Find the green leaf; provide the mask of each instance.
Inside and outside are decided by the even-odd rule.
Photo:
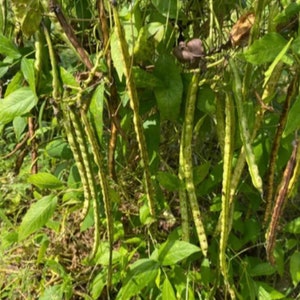
[[[11,80],[7,86],[5,93],[5,97],[6,97],[13,92],[23,87],[24,78],[21,71],[18,71],[12,78]]]
[[[297,218],[288,223],[285,227],[285,231],[291,233],[296,234],[300,234],[300,217]]]
[[[157,174],[157,179],[161,185],[165,188],[170,191],[176,191],[178,190],[180,185],[180,181],[178,177],[174,174],[166,172],[158,171]]]
[[[272,299],[268,292],[261,286],[259,286],[258,289],[258,299],[261,300],[272,300]]]
[[[91,283],[89,288],[91,293],[92,299],[98,299],[100,296],[106,284],[107,276],[107,274],[100,272],[102,273],[98,273]]]
[[[273,32],[267,34],[260,39],[255,41],[244,54],[246,60],[254,65],[258,65],[270,62],[272,62],[280,52],[285,46],[287,42],[280,34]]]
[[[13,121],[13,126],[16,137],[19,142],[20,140],[20,139],[26,128],[28,124],[27,122],[27,118],[23,117],[15,117]]]
[[[154,283],[154,282],[159,270],[159,263],[155,260],[144,258],[146,259],[141,259],[132,264],[128,273],[125,281],[123,285],[116,298],[118,300],[127,300],[131,299],[135,295],[136,295],[144,288]]]
[[[91,118],[92,121],[96,129],[97,135],[100,142],[102,140],[103,128],[103,118],[104,98],[105,86],[103,82],[103,84],[99,84],[96,89],[93,93],[90,106],[89,105],[89,110]]]
[[[61,139],[56,139],[58,140],[51,141],[51,142],[47,144],[46,149],[47,154],[51,157],[55,158],[68,159],[72,158],[72,152],[70,149],[69,145],[65,140]]]
[[[18,49],[12,41],[6,37],[2,35],[0,35],[0,54],[2,54],[11,58],[16,59],[21,57],[21,55]]]
[[[285,59],[284,58],[286,53],[290,47],[293,40],[293,38],[292,37],[289,41],[282,49],[279,53],[274,59],[272,63],[269,67],[267,71],[265,73],[265,77],[263,87],[265,87],[269,80],[275,68],[280,61]],[[284,62],[286,63],[289,61],[287,60]],[[292,64],[291,62],[290,65]]]
[[[34,60],[32,59],[28,59],[24,57],[23,57],[21,61],[21,70],[32,91],[35,93],[36,89],[35,90],[36,82],[35,77]]]
[[[47,222],[52,216],[55,210],[57,203],[57,197],[53,195],[49,195],[42,198],[35,203],[31,205],[29,209],[24,216],[18,231],[19,241],[23,240],[31,234],[38,230],[47,223]]]
[[[276,268],[270,264],[268,263],[258,263],[260,264],[256,264],[249,272],[252,277],[257,276],[266,276],[274,274],[276,272]]]
[[[179,70],[172,57],[168,55],[161,55],[157,61],[155,70],[154,75],[162,81],[162,87],[158,87],[154,89],[154,91],[158,106],[160,114],[162,119],[172,120],[175,121],[178,117],[180,110],[181,103],[182,99],[183,87],[182,81]]]
[[[140,28],[137,38],[135,41],[134,46],[133,52],[134,60],[136,63],[141,64],[146,61],[146,62],[150,62],[154,55],[155,47],[153,36],[150,36],[150,34],[148,30],[148,26],[143,26],[145,27]]]
[[[300,117],[299,119],[300,111],[300,97],[298,96],[289,111],[288,116],[287,122],[283,133],[283,137],[286,137],[292,133],[293,133],[298,129],[300,128]]]
[[[176,240],[167,240],[166,242],[162,244],[157,253],[158,257],[157,258],[160,263],[164,266],[173,265],[195,253],[199,252],[202,250],[200,248],[194,245],[184,241]]]
[[[47,173],[39,173],[31,175],[30,175],[28,179],[28,182],[42,189],[57,189],[62,187],[64,185],[63,184],[58,178],[51,174]]]
[[[133,75],[137,88],[152,88],[162,86],[162,82],[156,77],[153,74],[146,71],[138,67],[133,67],[132,69]]]
[[[281,293],[275,289],[271,286],[263,282],[256,282],[257,285],[258,283],[259,294],[260,296],[264,294],[267,295],[266,298],[259,298],[262,300],[269,299],[268,297],[273,300],[276,299],[285,299],[285,295]]]
[[[290,260],[290,273],[292,280],[294,286],[297,286],[300,282],[300,253],[299,251],[295,251],[291,257]]]
[[[60,67],[60,73],[63,83],[68,86],[73,87],[79,88],[80,85],[79,84],[76,80],[74,76],[72,74],[62,67]]]
[[[280,12],[274,19],[274,23],[278,24],[283,23],[285,23],[291,21],[291,18],[300,11],[300,4],[298,3],[291,3],[283,10],[285,11]]]
[[[21,25],[22,31],[25,35],[29,37],[30,36],[38,30],[41,20],[42,17],[41,12],[40,1],[38,0],[12,0],[12,7],[15,14],[15,16],[17,20]]]
[[[295,54],[299,55],[300,53],[300,36],[297,36],[293,41],[291,47],[293,51],[294,53],[295,51]]]
[[[206,258],[205,258],[201,264],[200,270],[201,276],[201,281],[202,281],[204,285],[209,285],[210,282],[212,282],[213,274],[213,270],[212,270],[210,261]]]
[[[143,225],[151,224],[154,220],[151,216],[149,208],[147,204],[142,205],[139,211],[140,220]]]
[[[36,105],[38,100],[37,97],[29,87],[22,87],[13,92],[3,99],[0,100],[0,112],[1,110],[0,119],[0,124],[4,125],[12,121],[16,117],[23,115],[27,113]]]
[[[163,284],[162,293],[162,300],[175,300],[178,298],[176,298],[174,290],[168,278],[166,277]]]
[[[207,162],[193,168],[193,172],[194,184],[197,185],[203,181],[207,176],[209,174],[210,166],[211,166],[210,162]]]
[[[176,18],[177,16],[177,12],[180,8],[180,1],[174,0],[163,0],[165,1],[157,0],[152,0],[152,3],[161,14],[169,18]]]
[[[197,108],[201,111],[205,113],[211,114],[215,113],[216,107],[215,94],[214,92],[208,84],[207,84],[200,86],[197,98]]]
[[[47,287],[45,290],[44,290],[39,298],[39,300],[50,300],[48,299],[55,300],[60,300],[64,298],[63,295],[64,287],[62,284],[56,285],[58,284]]]

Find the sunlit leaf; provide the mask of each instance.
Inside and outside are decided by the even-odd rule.
[[[285,295],[276,290],[275,288],[263,282],[257,282],[257,284],[259,288],[259,296],[261,296],[265,295],[265,299],[264,297],[258,299],[264,300],[267,299],[273,299],[271,300],[280,299],[285,299]]]
[[[48,299],[55,300],[59,300],[63,299],[64,286],[61,284],[58,284],[47,287],[44,291],[43,290],[41,297],[40,295],[39,300],[50,300]]]
[[[165,300],[174,300],[178,299],[176,298],[174,290],[168,278],[166,276],[166,279],[164,281],[162,291],[162,299]]]
[[[31,175],[30,175],[28,179],[28,182],[42,189],[55,189],[60,188],[64,185],[63,184],[58,178],[51,174],[47,173],[39,173]]]
[[[283,137],[286,137],[292,133],[293,133],[298,129],[300,128],[300,117],[299,119],[300,111],[300,97],[298,96],[289,111],[288,116],[287,122],[283,133]]]
[[[253,64],[258,65],[265,63],[272,62],[284,47],[287,43],[287,42],[280,34],[273,32],[267,34],[260,39],[255,41],[254,42],[244,54],[245,57],[247,61]]]
[[[194,245],[184,241],[176,240],[167,240],[167,242],[163,243],[159,249],[158,252],[158,259],[162,265],[166,266],[170,265],[174,265],[180,261],[187,258],[188,257],[193,254],[201,251],[202,250],[198,247]]]
[[[288,223],[285,227],[285,231],[291,233],[296,234],[300,234],[300,217],[297,218]]]
[[[0,34],[0,54],[16,59],[21,57],[21,55],[15,44],[8,38]]]
[[[33,92],[35,92],[35,75],[34,64],[34,60],[32,59],[28,59],[24,57],[23,57],[21,61],[21,70],[24,76],[24,77],[28,83]]]
[[[35,203],[31,205],[29,209],[24,216],[18,231],[19,241],[23,240],[31,234],[38,230],[47,223],[47,222],[52,216],[55,210],[57,203],[57,197],[53,195],[48,195],[39,200]]]
[[[300,253],[299,251],[295,251],[292,255],[290,259],[290,273],[292,280],[294,286],[297,286],[300,282]]]
[[[23,115],[27,113],[36,105],[38,100],[37,97],[29,87],[22,87],[13,92],[3,99],[0,100],[0,112],[1,110],[0,119],[0,124],[6,124],[12,121],[16,117]]]
[[[40,1],[38,0],[11,0],[12,2],[12,8],[15,14],[15,16],[17,20],[21,25],[22,31],[28,37],[35,33],[38,29],[41,21],[42,16],[41,12]]]

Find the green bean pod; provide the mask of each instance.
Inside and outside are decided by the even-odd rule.
[[[263,194],[262,181],[261,177],[259,173],[258,167],[256,163],[255,158],[251,144],[251,140],[249,132],[247,126],[247,119],[243,108],[242,93],[242,89],[241,82],[235,62],[231,58],[229,62],[233,75],[234,80],[233,81],[233,89],[235,101],[237,109],[238,120],[239,124],[241,138],[243,145],[245,153],[247,163],[252,182],[255,188],[259,191],[261,195]]]
[[[192,143],[193,131],[194,119],[195,105],[197,97],[198,88],[200,73],[196,72],[193,76],[189,87],[186,104],[185,117],[183,127],[182,141],[183,145],[182,156],[182,161],[185,179],[185,183],[190,205],[195,226],[201,249],[204,256],[206,256],[208,247],[206,234],[202,220],[201,213],[197,199],[194,183],[193,176],[192,151]]]
[[[127,44],[122,26],[119,19],[119,15],[116,6],[112,6],[113,16],[115,24],[115,28],[118,40],[120,44],[121,53],[120,54],[123,60],[125,68],[124,72],[126,79],[126,83],[129,97],[130,101],[130,105],[133,112],[133,121],[137,140],[139,147],[140,152],[144,170],[146,192],[150,214],[155,217],[155,211],[154,190],[153,185],[151,180],[151,176],[149,168],[149,160],[143,128],[142,121],[139,114],[139,101],[136,86],[132,75],[131,64],[132,60],[130,57]]]
[[[225,101],[225,113],[226,117],[225,122],[225,136],[224,140],[223,163],[223,169],[222,192],[222,200],[221,221],[220,244],[219,254],[220,264],[220,269],[224,279],[227,288],[230,294],[232,299],[235,299],[235,294],[234,290],[229,281],[227,261],[226,260],[226,255],[227,243],[231,225],[232,219],[230,197],[231,178],[232,172],[233,145],[234,131],[234,108],[230,98],[227,93]]]

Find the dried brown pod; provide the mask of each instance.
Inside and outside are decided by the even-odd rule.
[[[248,42],[250,32],[255,20],[255,16],[252,12],[242,15],[233,27],[230,33],[230,40],[233,47],[238,46],[245,46]]]
[[[200,39],[195,38],[187,42],[180,42],[177,47],[174,48],[173,51],[174,56],[182,63],[186,63],[191,68],[198,68],[201,60],[204,56],[204,50],[202,42]]]

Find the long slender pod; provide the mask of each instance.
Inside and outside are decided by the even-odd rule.
[[[154,190],[153,185],[151,180],[151,176],[149,168],[149,159],[146,144],[142,123],[139,113],[139,101],[136,87],[133,78],[131,70],[131,59],[129,54],[128,47],[125,37],[124,33],[123,28],[120,22],[117,8],[114,4],[112,7],[115,26],[116,32],[120,46],[121,52],[120,54],[122,57],[125,67],[124,73],[126,78],[126,83],[129,97],[130,101],[130,105],[133,112],[133,119],[135,131],[143,164],[144,171],[146,192],[150,214],[155,217],[155,211]]]
[[[299,144],[298,140],[294,141],[293,150],[289,160],[284,171],[280,185],[276,196],[274,208],[272,214],[270,223],[268,229],[266,233],[266,250],[267,256],[269,261],[273,264],[275,263],[273,252],[275,246],[277,229],[279,220],[282,214],[284,205],[288,197],[289,185],[291,179],[294,173],[298,151]]]
[[[98,174],[100,182],[105,211],[107,222],[108,241],[110,246],[108,271],[107,284],[108,290],[110,289],[112,277],[112,261],[113,239],[113,219],[111,211],[111,202],[109,194],[109,185],[106,174],[104,170],[104,165],[103,160],[98,142],[94,128],[91,125],[85,113],[82,113],[81,116],[89,142],[90,143],[95,162],[98,167]],[[95,218],[99,218],[97,199],[95,199],[94,210],[96,214]],[[97,219],[97,224],[99,223],[99,219]]]
[[[281,74],[282,69],[282,65],[278,63],[278,65],[273,72],[263,92],[261,99],[257,93],[256,94],[260,103],[260,106],[257,111],[253,129],[251,136],[251,143],[255,138],[259,129],[260,129],[264,119],[265,110],[269,109],[268,104],[272,96],[277,85],[278,80]],[[233,202],[233,199],[245,165],[245,153],[244,148],[242,148],[234,169],[231,182],[231,202]],[[265,190],[266,191],[268,190],[267,183]],[[267,204],[268,203],[267,196],[265,196]],[[264,194],[267,195],[267,192]]]
[[[198,87],[199,83],[200,73],[196,72],[193,76],[189,88],[188,92],[186,105],[185,118],[183,126],[183,132],[182,141],[183,145],[182,156],[183,167],[185,178],[186,188],[192,213],[193,218],[201,248],[205,257],[207,254],[207,247],[208,249],[207,239],[206,235],[196,194],[195,189],[193,177],[192,150],[192,142],[194,119],[195,104],[197,97]]]
[[[83,188],[84,196],[84,200],[83,207],[81,213],[81,219],[83,220],[86,216],[89,210],[90,204],[90,200],[92,197],[89,183],[86,170],[83,159],[78,142],[78,140],[68,114],[68,109],[67,107],[63,107],[64,124],[64,128],[67,136],[68,141],[76,163],[81,180]]]
[[[267,204],[264,221],[267,222],[270,216],[272,208],[272,200],[274,192],[274,182],[276,167],[277,158],[280,145],[280,140],[281,142],[283,132],[286,124],[289,110],[292,101],[298,93],[299,80],[299,76],[295,75],[288,88],[287,94],[278,125],[276,131],[271,151],[268,169],[268,174],[266,186],[266,200]]]
[[[230,203],[230,191],[231,183],[232,167],[233,149],[234,127],[234,109],[232,99],[230,99],[228,94],[226,94],[225,105],[225,136],[224,140],[223,163],[223,169],[222,192],[222,200],[221,221],[220,244],[219,256],[220,262],[220,269],[222,274],[224,278],[225,283],[228,290],[232,299],[235,299],[235,294],[234,290],[229,281],[228,268],[226,258],[226,251],[228,238],[232,221],[230,218],[232,218]]]
[[[89,208],[89,201],[91,197],[90,188],[88,182],[86,171],[84,165],[83,160],[75,134],[68,116],[68,109],[65,104],[61,100],[61,94],[60,90],[61,88],[61,84],[59,78],[59,72],[57,67],[58,65],[56,59],[55,53],[53,48],[51,40],[50,35],[45,25],[44,28],[44,32],[49,51],[49,54],[52,71],[52,94],[53,98],[56,102],[60,103],[62,110],[64,122],[64,126],[68,141],[75,159],[83,186],[84,196],[83,215],[85,216]]]
[[[184,144],[183,141],[185,134],[184,130],[182,130],[181,142],[180,144],[179,169],[178,176],[180,181],[179,194],[180,207],[181,217],[182,239],[188,242],[189,240],[190,235],[189,228],[189,222],[188,205],[187,192],[186,194],[185,182],[184,161],[183,148]]]
[[[256,163],[255,158],[251,144],[251,140],[247,125],[247,118],[244,111],[242,98],[242,87],[241,80],[239,76],[237,68],[233,59],[230,59],[229,62],[233,75],[233,89],[235,101],[237,109],[238,121],[239,122],[240,134],[244,149],[247,163],[252,182],[255,188],[263,195],[262,181],[261,177],[259,173],[258,167]]]
[[[96,253],[100,238],[99,233],[100,224],[99,223],[99,204],[97,200],[98,198],[95,178],[94,173],[92,167],[92,163],[91,156],[89,153],[88,146],[84,130],[82,124],[81,120],[78,115],[78,111],[70,108],[68,111],[70,120],[75,131],[77,141],[78,141],[80,151],[82,156],[85,169],[90,190],[93,207],[94,213],[93,211],[94,221],[94,241],[92,251],[90,255],[90,259],[93,258]]]
[[[95,225],[94,242],[91,257],[95,255],[97,247],[99,243],[99,223],[98,210],[96,186],[94,177],[92,171],[92,167],[85,137],[80,120],[76,112],[73,111],[74,107],[68,105],[67,98],[60,102],[63,114],[64,114],[65,128],[68,140],[76,162],[83,185],[84,195],[85,201],[83,211],[84,217],[88,211],[90,200],[92,197],[94,205],[94,217]],[[53,88],[53,96],[56,101],[60,100],[60,87],[59,74],[57,67],[55,56],[50,37],[46,27],[44,27],[45,35],[49,47],[50,59],[52,68],[53,82],[52,80]]]

